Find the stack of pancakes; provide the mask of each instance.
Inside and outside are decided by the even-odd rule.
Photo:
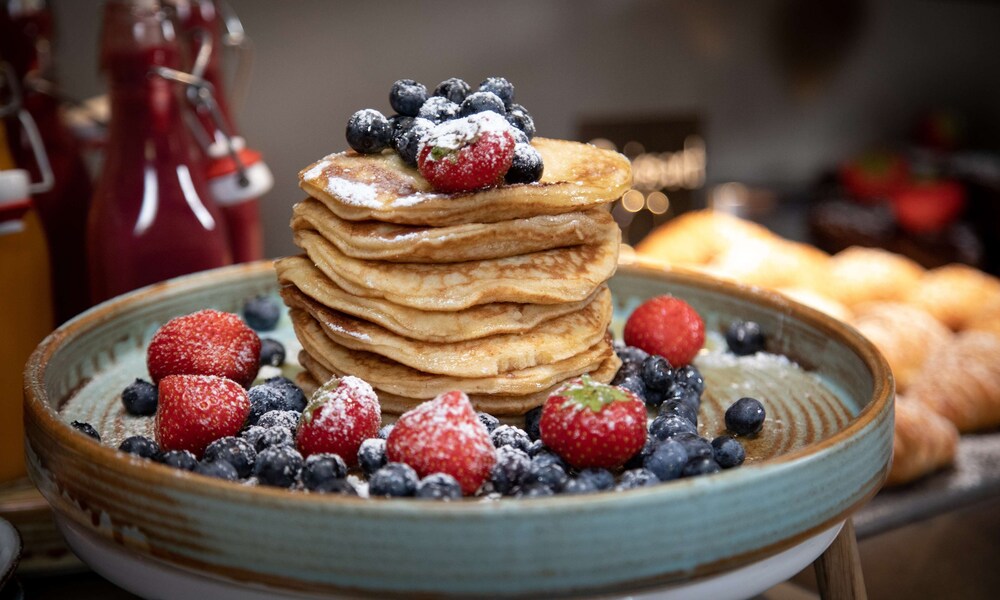
[[[500,416],[516,416],[542,404],[552,389],[567,379],[586,373],[607,383],[620,366],[607,332],[612,313],[611,295],[605,283],[615,271],[621,234],[606,207],[627,189],[632,177],[627,159],[618,154],[581,143],[536,138],[533,143],[545,162],[545,172],[539,183],[508,185],[466,193],[435,193],[418,171],[405,165],[394,152],[363,156],[352,152],[330,155],[300,172],[300,187],[311,196],[295,206],[291,224],[295,242],[305,254],[278,260],[276,267],[285,300],[302,347],[300,384],[308,391],[333,376],[355,375],[369,382],[378,393],[384,413],[399,414],[445,391],[465,390],[478,409]]]

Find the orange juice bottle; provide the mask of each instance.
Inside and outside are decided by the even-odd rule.
[[[24,169],[0,170],[0,283],[0,330],[4,338],[0,346],[0,482],[14,479],[25,474],[23,441],[22,392],[24,366],[33,349],[53,328],[53,313],[48,253],[45,237],[37,216],[33,211],[28,190],[30,176]]]

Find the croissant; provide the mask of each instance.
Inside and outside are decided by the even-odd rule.
[[[895,406],[895,422],[892,465],[886,481],[886,486],[898,485],[913,481],[928,474],[953,463],[955,459],[959,434],[955,426],[945,418],[937,414],[918,400],[897,396]]]
[[[995,278],[967,265],[951,264],[926,272],[906,296],[905,301],[925,310],[953,329],[958,330],[965,328],[984,304],[992,299],[1000,298],[1000,282]]]
[[[851,322],[854,313],[845,305],[833,299],[818,293],[812,290],[798,287],[781,287],[778,291],[793,300],[815,309],[841,321],[847,322]]]
[[[708,210],[687,212],[672,219],[651,232],[635,247],[638,253],[669,262],[676,265],[700,265],[709,263],[714,257],[741,240],[761,238],[766,239],[776,239],[776,236],[764,227],[725,213]]]
[[[817,290],[851,307],[862,302],[901,300],[920,279],[924,270],[919,264],[907,258],[881,249],[853,246],[836,254],[830,259],[827,274],[821,289]]]
[[[933,410],[950,420],[962,432],[981,430],[1000,426],[1000,336],[981,331],[964,331],[955,336],[951,342],[937,348],[928,357],[925,368],[915,377],[908,390],[909,395],[923,402]]]
[[[812,288],[823,279],[829,255],[815,247],[778,238],[753,237],[741,240],[732,244],[722,252],[716,255],[706,268],[709,272],[731,278],[748,284],[771,288],[793,285],[800,287]]]
[[[950,330],[928,313],[918,308],[896,302],[872,302],[856,305],[852,324],[875,345],[887,360],[895,378],[898,390],[905,391],[916,376],[923,370],[924,364],[931,349],[947,344],[952,335]]]
[[[966,325],[966,329],[970,330],[990,332],[1000,337],[1000,293],[987,300],[985,304],[979,308]]]

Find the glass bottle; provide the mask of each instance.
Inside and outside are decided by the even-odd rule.
[[[224,221],[205,187],[203,163],[199,161],[196,147],[181,117],[180,86],[155,74],[158,67],[178,68],[178,43],[156,0],[109,0],[105,5],[101,46],[101,65],[108,78],[111,114],[106,155],[88,219],[88,246],[91,269],[91,294],[96,302],[163,279],[232,263]]]

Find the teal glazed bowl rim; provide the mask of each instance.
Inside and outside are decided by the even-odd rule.
[[[774,555],[848,518],[878,491],[888,472],[892,443],[894,386],[889,367],[875,347],[850,326],[772,292],[691,273],[622,265],[617,276],[653,281],[667,293],[674,287],[694,288],[710,294],[734,297],[784,318],[800,321],[853,354],[871,380],[870,398],[857,398],[862,409],[835,435],[777,457],[711,476],[615,493],[497,501],[468,500],[444,503],[318,495],[240,484],[188,474],[150,461],[138,460],[76,432],[56,412],[66,398],[49,398],[50,362],[82,336],[162,300],[221,285],[248,282],[262,289],[277,287],[270,260],[190,275],[147,287],[98,305],[61,326],[39,345],[25,367],[25,425],[29,475],[57,513],[102,538],[152,558],[222,579],[305,592],[336,592],[388,594],[412,592],[484,595],[514,595],[639,590],[720,573]],[[232,547],[271,540],[323,555],[299,569],[245,561],[251,549]],[[477,571],[473,580],[451,572],[445,563],[475,556],[481,561],[506,560],[494,577]],[[397,556],[379,540],[372,548],[358,546],[377,534],[405,545],[404,536],[431,536],[422,550]],[[133,486],[149,492],[150,514],[124,509],[112,490]],[[231,521],[258,518],[262,540],[248,540],[245,533],[205,532],[199,518],[224,530]],[[159,539],[152,533],[167,516],[185,523],[184,534],[196,540]],[[631,552],[649,556],[617,557],[607,573],[587,562],[592,558]],[[364,555],[389,563],[381,568],[365,568]],[[671,513],[694,521],[688,524],[663,523]],[[87,482],[108,484],[90,491]],[[758,524],[755,512],[771,516]],[[619,539],[633,533],[639,540]]]

